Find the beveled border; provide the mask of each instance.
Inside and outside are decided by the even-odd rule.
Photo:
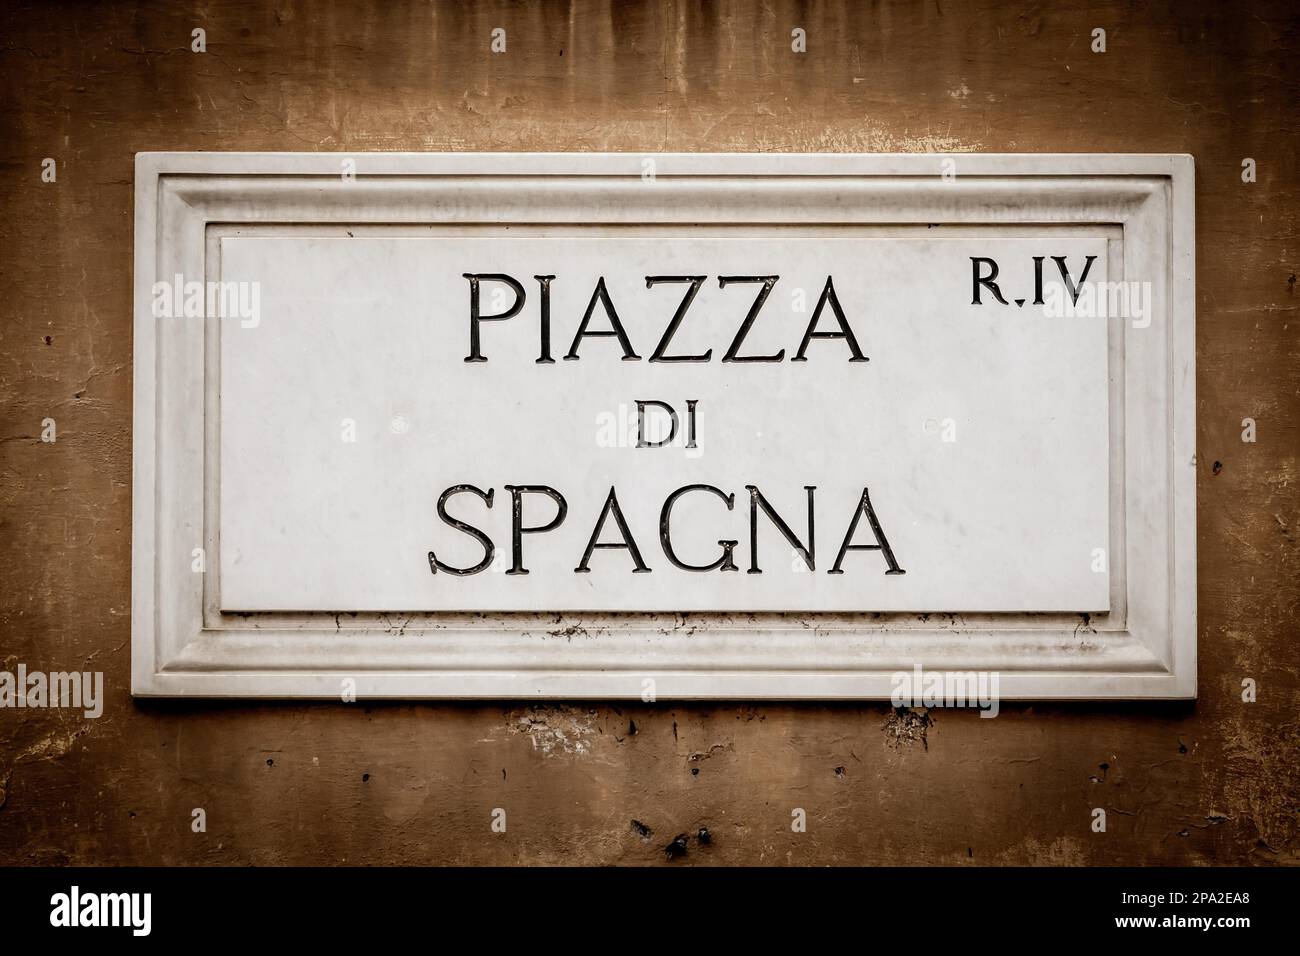
[[[997,670],[1005,699],[1192,698],[1196,694],[1194,412],[1194,210],[1191,156],[1134,154],[523,154],[141,153],[136,156],[135,401],[132,611],[132,690],[138,696],[339,698],[341,682],[350,678],[359,698],[641,698],[651,678],[657,699],[887,699],[898,670]],[[189,573],[190,544],[209,540],[206,418],[212,416],[211,382],[205,380],[205,323],[169,324],[151,316],[151,285],[159,278],[205,274],[210,225],[265,224],[587,223],[594,219],[611,227],[679,223],[730,225],[1118,225],[1122,231],[1122,277],[1151,277],[1155,295],[1151,328],[1126,333],[1111,353],[1113,384],[1125,398],[1112,416],[1121,464],[1118,525],[1124,547],[1113,567],[1120,600],[1102,620],[1065,615],[735,615],[444,615],[213,615],[203,576]],[[356,162],[355,182],[339,175],[345,158]],[[643,181],[646,159],[654,160],[654,183]]]

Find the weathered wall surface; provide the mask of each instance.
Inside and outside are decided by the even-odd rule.
[[[688,834],[682,863],[1260,863],[1300,863],[1300,548],[1300,324],[1297,320],[1297,12],[1293,4],[915,2],[623,3],[314,3],[273,0],[212,5],[8,3],[0,32],[0,475],[0,658],[5,668],[105,670],[106,714],[93,722],[67,711],[0,710],[0,863],[664,863],[673,838]],[[886,706],[438,705],[135,703],[129,695],[132,154],[156,149],[337,150],[1188,151],[1197,159],[1200,690],[1196,705],[1006,706],[995,721],[952,711],[895,713]],[[1108,808],[1108,833],[1090,832],[1092,807]],[[489,832],[492,808],[508,809],[508,833]],[[493,27],[507,29],[507,54],[488,52]],[[790,30],[807,30],[808,53],[791,53]],[[1092,28],[1107,29],[1107,52],[1089,51]],[[1242,443],[1242,418],[1258,421],[1258,442]],[[208,52],[190,52],[193,28],[206,29]],[[1258,182],[1242,183],[1242,158],[1257,160]],[[43,158],[57,160],[57,183],[41,183]],[[790,831],[794,807],[807,810],[807,833]],[[1245,677],[1258,682],[1258,703],[1241,702]],[[194,807],[206,809],[207,833],[190,831]],[[45,417],[57,421],[57,443],[39,440]]]

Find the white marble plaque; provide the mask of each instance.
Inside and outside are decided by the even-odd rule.
[[[142,696],[890,699],[918,671],[997,678],[1004,699],[1189,698],[1196,693],[1193,165],[1189,156],[656,155],[603,154],[155,154],[137,155],[134,350],[132,690]]]
[[[411,237],[372,232],[358,236],[226,237],[220,244],[221,279],[260,286],[260,316],[221,328],[221,603],[224,610],[608,610],[1101,611],[1109,607],[1107,322],[1103,317],[1052,316],[1048,300],[1062,285],[1058,256],[1072,280],[1105,281],[1107,240],[1075,238],[755,238]]]

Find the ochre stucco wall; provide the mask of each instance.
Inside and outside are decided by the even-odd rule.
[[[105,670],[107,711],[95,722],[66,711],[0,710],[0,863],[664,863],[675,836],[689,834],[682,863],[1094,864],[1299,862],[1300,775],[1297,662],[1300,633],[1300,354],[1297,315],[1297,12],[1293,4],[919,2],[571,4],[310,3],[272,0],[209,5],[7,3],[0,32],[0,315],[0,657],[5,668]],[[1200,700],[1193,705],[1006,705],[995,721],[966,712],[895,713],[885,705],[487,705],[134,702],[129,693],[131,474],[133,153],[163,150],[1172,151],[1196,156]],[[507,28],[508,54],[489,54],[489,32]],[[508,809],[508,833],[489,832],[492,808]],[[790,30],[807,29],[808,54],[790,53]],[[1108,832],[1090,832],[1092,807],[1108,808]],[[192,28],[207,30],[208,53],[189,52]],[[1107,53],[1089,52],[1092,28],[1107,29]],[[41,184],[42,158],[58,160],[57,183]],[[1258,681],[1258,703],[1240,701],[1242,678]],[[1241,182],[1242,158],[1258,161],[1258,183]],[[807,810],[807,833],[791,833],[792,808]],[[1258,421],[1258,443],[1239,440],[1246,416]],[[58,442],[39,440],[44,417],[57,420]],[[207,833],[190,831],[194,807],[207,810]]]

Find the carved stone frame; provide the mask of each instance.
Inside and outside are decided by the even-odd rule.
[[[658,699],[887,699],[899,670],[998,671],[1003,699],[1192,699],[1196,693],[1196,593],[1193,161],[1186,155],[501,154],[141,153],[136,158],[132,635],[132,693],[148,697],[338,698],[347,678],[360,698],[640,698],[649,678]],[[223,614],[219,608],[217,521],[218,322],[156,319],[151,312],[153,282],[176,276],[219,278],[216,237],[243,229],[376,227],[490,230],[504,224],[542,232],[713,229],[756,235],[779,229],[844,234],[1036,235],[1051,230],[1109,238],[1108,277],[1152,283],[1152,323],[1143,329],[1114,316],[1109,324],[1111,611],[1106,614],[705,614],[350,614]],[[190,554],[202,541],[208,573],[193,574]],[[355,161],[355,180],[344,179],[344,159]]]

